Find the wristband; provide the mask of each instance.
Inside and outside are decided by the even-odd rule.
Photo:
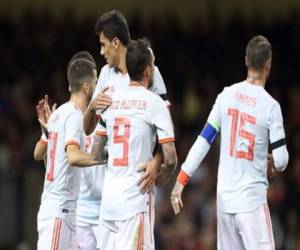
[[[189,182],[190,178],[182,169],[180,172],[181,173],[179,173],[177,178],[178,182],[185,186]]]

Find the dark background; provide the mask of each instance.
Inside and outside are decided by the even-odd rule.
[[[60,104],[68,100],[68,86],[66,78],[66,64],[73,54],[80,50],[89,50],[95,58],[99,69],[105,64],[99,53],[99,45],[94,33],[94,25],[98,17],[106,11],[115,8],[122,10],[128,21],[133,38],[148,37],[152,42],[157,64],[166,83],[176,132],[176,144],[180,164],[184,161],[189,149],[200,132],[217,95],[226,86],[243,80],[247,77],[244,62],[245,48],[249,39],[256,34],[265,35],[271,42],[273,49],[273,58],[272,71],[266,88],[272,96],[281,103],[284,118],[290,161],[286,171],[278,175],[271,181],[268,196],[277,248],[283,250],[300,249],[300,201],[300,75],[300,2],[295,0],[279,1],[258,0],[248,1],[239,0],[173,1],[95,1],[40,1],[1,1],[0,6],[0,181],[0,249],[16,249],[23,250],[36,249],[36,216],[43,184],[44,166],[33,161],[33,148],[40,135],[40,131],[36,117],[35,108],[37,101],[47,93],[51,103],[56,102]],[[159,191],[156,210],[156,246],[158,250],[205,250],[216,249],[216,232],[215,199],[219,141],[216,141],[210,152],[186,189],[184,195],[184,209],[182,214],[176,217],[172,213],[169,200],[170,189],[174,182],[168,187]]]

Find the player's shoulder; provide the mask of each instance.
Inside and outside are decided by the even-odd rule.
[[[67,102],[62,105],[61,106],[59,110],[58,110],[61,115],[67,119],[69,116],[75,114],[73,115],[83,116],[83,113],[81,109],[76,103],[70,101],[68,102]]]
[[[272,106],[277,105],[279,105],[279,102],[272,96],[271,95],[271,94],[267,92],[263,87],[262,89],[262,94],[263,94],[266,101],[267,102]]]
[[[79,112],[73,107],[70,102],[66,102],[59,106],[51,115],[49,119],[49,122],[53,122],[55,123],[61,121],[59,122],[64,122],[71,114]]]
[[[115,68],[111,67],[107,64],[105,65],[101,68],[98,80],[98,82],[101,81],[105,81],[109,78],[114,74],[115,74],[115,70],[116,72]]]
[[[100,72],[100,76],[103,75],[109,75],[118,73],[118,71],[115,67],[111,67],[107,64],[102,67]]]
[[[107,64],[103,66],[100,71],[100,75],[105,73],[109,72],[110,68],[108,64]]]
[[[243,88],[244,82],[245,81],[241,82],[234,83],[230,85],[225,87],[224,90],[227,92],[232,92],[237,90],[238,89]]]
[[[262,104],[266,109],[269,107],[271,107],[279,105],[278,101],[267,92],[264,87],[256,85],[254,85],[246,81],[244,81],[237,84],[236,85],[236,89],[241,91],[249,89],[251,94],[255,93],[255,97],[261,102],[264,104]]]
[[[159,95],[163,95],[167,93],[166,87],[163,79],[159,70],[157,66],[155,66],[154,69],[153,83],[151,87],[149,89],[153,92]]]
[[[163,105],[161,106],[165,106],[166,105],[164,100],[163,100],[161,96],[154,92],[148,89],[146,89],[144,90],[145,96],[146,97],[153,103],[157,103]]]
[[[243,82],[237,82],[239,83],[234,83],[230,85],[224,87],[222,91],[218,94],[217,99],[218,103],[222,103],[220,104],[227,103],[229,99],[230,101],[232,98],[232,97],[236,92],[237,91],[242,88],[242,86]]]

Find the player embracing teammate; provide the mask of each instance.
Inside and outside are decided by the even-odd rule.
[[[42,127],[42,138],[36,145],[34,154],[36,160],[45,159],[46,169],[44,189],[38,217],[38,249],[79,249],[92,250],[96,249],[96,242],[100,250],[155,249],[153,232],[154,228],[154,194],[153,187],[158,178],[169,179],[177,164],[173,126],[168,108],[165,85],[157,67],[154,66],[154,55],[148,40],[131,41],[127,23],[123,15],[115,10],[106,13],[99,18],[96,25],[96,31],[101,47],[101,53],[108,63],[101,70],[96,88],[96,68],[92,58],[73,59],[68,67],[68,78],[71,94],[70,101],[61,106],[56,110],[50,111],[47,99],[42,100],[37,107],[38,117]],[[218,96],[205,126],[195,142],[182,166],[171,195],[171,200],[175,215],[183,208],[182,193],[190,178],[205,156],[218,133],[221,133],[221,143],[217,191],[218,249],[225,250],[251,249],[256,250],[275,249],[271,221],[267,201],[268,175],[274,170],[283,171],[288,164],[288,155],[280,105],[263,89],[270,74],[272,55],[271,45],[264,36],[254,36],[247,45],[245,61],[248,71],[246,80],[225,88]],[[107,165],[96,166],[102,171],[84,172],[78,167],[98,165],[107,161]],[[85,218],[84,211],[94,211],[98,208],[92,221]],[[76,203],[81,214],[77,219],[77,231],[81,234],[76,236]],[[84,190],[77,204],[81,177]],[[99,191],[103,183],[102,201],[100,206],[101,195]],[[273,154],[268,154],[269,142]],[[88,145],[92,153],[86,153]],[[99,218],[99,230],[95,223]],[[94,187],[97,194],[91,192]],[[88,210],[91,204],[94,210]]]

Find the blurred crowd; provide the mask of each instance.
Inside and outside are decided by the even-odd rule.
[[[128,18],[132,38],[148,37],[152,42],[157,64],[166,83],[176,135],[176,143],[179,163],[183,162],[189,149],[200,132],[217,95],[225,86],[244,80],[246,72],[244,64],[245,47],[249,39],[256,34],[265,35],[273,46],[273,59],[271,75],[266,87],[272,96],[279,101],[282,107],[290,160],[287,170],[279,174],[271,181],[268,195],[277,249],[284,250],[300,249],[300,75],[300,16],[292,13],[288,19],[263,24],[258,16],[255,23],[247,23],[238,15],[225,26],[220,24],[216,17],[210,25],[204,25],[195,19],[186,30],[182,29],[175,18],[170,15],[163,25],[155,18],[146,25],[141,25],[139,13]],[[81,49],[91,51],[97,62],[99,71],[104,62],[99,53],[100,46],[94,32],[94,25],[97,17],[88,17],[78,20],[69,12],[59,18],[55,18],[45,11],[36,16],[28,12],[16,22],[7,17],[0,17],[0,53],[1,57],[0,96],[0,234],[5,235],[6,221],[14,223],[12,236],[0,237],[0,249],[13,249],[19,242],[29,242],[35,250],[36,230],[36,217],[43,182],[44,168],[33,160],[33,148],[40,135],[35,109],[38,100],[48,93],[51,102],[63,103],[68,100],[69,95],[66,74],[66,64],[73,54]],[[171,209],[169,195],[173,180],[170,185],[158,191],[156,211],[156,246],[158,250],[207,250],[216,249],[216,218],[215,207],[219,141],[216,141],[207,157],[192,179],[184,194],[184,210],[180,215],[175,217]],[[26,243],[19,247],[25,249]]]

